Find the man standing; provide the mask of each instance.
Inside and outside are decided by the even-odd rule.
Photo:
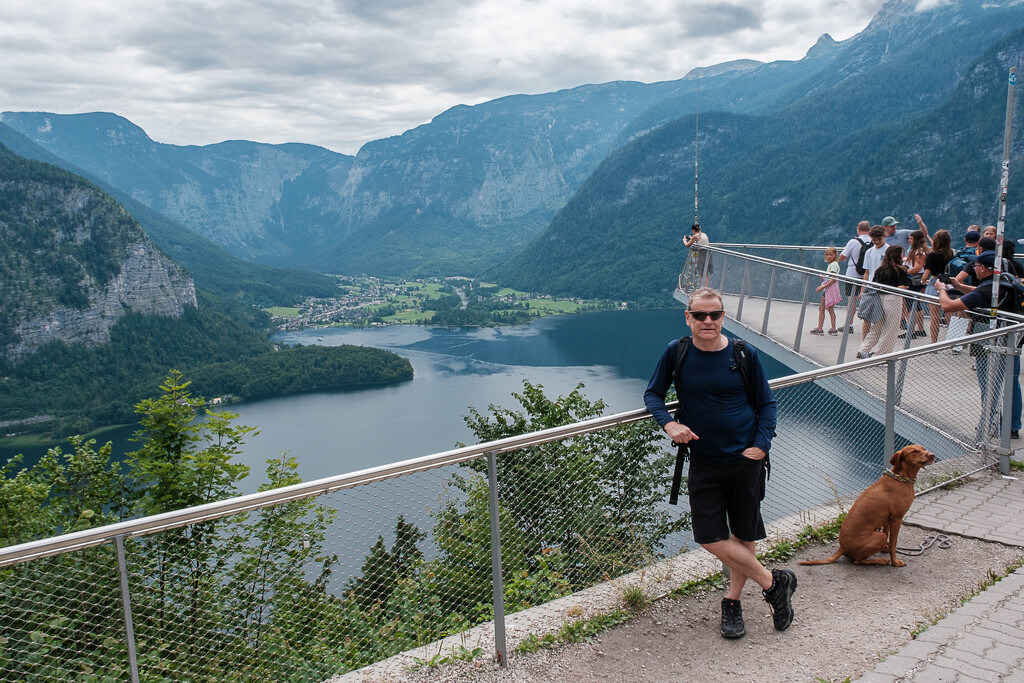
[[[722,333],[724,311],[720,293],[710,288],[700,288],[691,295],[685,319],[693,334],[679,371],[675,373],[680,340],[671,341],[660,359],[643,398],[653,417],[675,443],[688,445],[690,453],[688,488],[694,540],[730,569],[730,587],[722,603],[721,635],[727,638],[741,638],[745,633],[740,596],[748,577],[761,586],[763,597],[772,609],[775,630],[785,631],[793,621],[792,595],[798,583],[792,570],[767,570],[755,556],[755,542],[767,536],[760,509],[766,478],[766,460],[776,425],[776,403],[755,350],[746,345],[749,391],[733,347],[735,342]],[[664,399],[674,379],[680,403],[675,419],[669,414]]]
[[[873,226],[869,232],[869,236],[872,242],[872,247],[865,256],[863,262],[864,272],[863,279],[869,283],[873,280],[874,273],[881,264],[885,253],[889,246],[885,241],[885,229],[881,226]],[[871,328],[871,323],[864,319],[862,327],[862,339],[866,338]]]
[[[937,286],[937,292],[941,309],[948,313],[961,311],[991,309],[991,302],[996,251],[984,251],[975,257],[970,267],[979,284],[973,287],[954,278],[949,279],[949,286],[966,293],[958,299],[950,299],[945,286]],[[994,360],[988,352],[983,350],[975,360],[975,368],[982,399],[983,414],[979,422],[978,433],[979,439],[999,429],[997,408],[1003,385],[1002,371],[997,365],[994,381],[989,388],[989,363]],[[1004,278],[1000,283],[999,308],[1013,312],[1012,284]],[[1021,414],[1018,406],[1011,406],[1011,438],[1018,438],[1021,427]],[[1013,355],[1012,378],[1018,378],[1020,371],[1020,355]],[[973,332],[983,332],[988,321],[975,320]]]
[[[869,249],[872,245],[868,235],[871,226],[869,221],[863,220],[857,224],[857,236],[850,239],[839,257],[839,261],[848,261],[845,276],[852,278],[860,278],[861,274],[857,272],[856,264],[862,249]],[[851,322],[856,313],[857,299],[860,287],[855,287],[854,283],[846,282],[844,286],[850,309],[849,314]],[[848,330],[851,334],[854,330],[851,325]]]
[[[899,246],[903,248],[904,254],[910,254],[910,233],[914,231],[907,229],[897,229],[898,222],[893,216],[886,216],[881,223],[885,233],[885,242],[889,245]],[[918,225],[918,229],[923,233],[926,241],[930,245],[931,239],[928,233],[927,227],[919,214],[915,214],[914,217]]]

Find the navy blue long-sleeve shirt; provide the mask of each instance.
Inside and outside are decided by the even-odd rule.
[[[677,392],[681,400],[678,421],[688,427],[699,437],[689,443],[690,454],[723,460],[740,458],[746,448],[753,446],[769,453],[776,426],[777,406],[756,350],[748,344],[747,348],[751,358],[754,405],[749,404],[741,373],[734,363],[733,340],[729,339],[728,345],[722,351],[706,352],[691,344],[677,379]],[[645,405],[661,427],[674,419],[666,408],[665,397],[672,382],[678,340],[672,340],[660,359],[644,395]]]

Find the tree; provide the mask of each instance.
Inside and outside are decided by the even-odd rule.
[[[661,448],[661,437],[652,421],[646,421],[506,453],[498,458],[499,497],[524,539],[518,547],[503,543],[506,553],[517,553],[536,568],[539,558],[560,556],[566,579],[575,590],[605,577],[619,575],[659,556],[665,538],[688,527],[688,519],[657,508],[657,503],[668,496],[673,456]],[[489,405],[491,416],[472,408],[465,421],[480,441],[490,441],[585,420],[601,415],[605,407],[602,401],[590,402],[582,393],[582,382],[568,395],[551,401],[541,387],[524,380],[524,392],[512,394],[526,410],[520,412]],[[476,460],[468,466],[481,472],[486,464]]]

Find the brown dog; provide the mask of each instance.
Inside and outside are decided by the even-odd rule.
[[[862,492],[848,512],[839,532],[839,549],[828,559],[799,562],[803,565],[817,565],[833,563],[845,554],[858,565],[893,565],[899,567],[905,566],[905,562],[896,558],[897,541],[903,518],[914,500],[914,481],[919,470],[935,461],[935,455],[919,445],[909,445],[893,454],[890,461],[892,468]],[[889,559],[871,557],[886,550],[889,554]]]

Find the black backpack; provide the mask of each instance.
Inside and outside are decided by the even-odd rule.
[[[873,246],[873,242],[865,242],[859,236],[857,239],[861,244],[860,250],[855,259],[854,262],[855,269],[859,276],[863,276],[867,271],[863,264],[864,264],[865,255]]]
[[[1024,282],[1009,273],[1002,273],[1000,281],[1000,300],[998,304],[998,309],[1003,311],[1020,315],[1024,315]],[[990,299],[994,280],[990,280],[977,287],[986,301]]]
[[[755,398],[752,378],[754,373],[752,357],[744,340],[740,339],[733,339],[733,369],[739,369],[747,396],[748,403],[753,407]],[[682,471],[688,455],[688,444],[674,444],[678,447],[669,503],[676,506],[681,485]],[[672,383],[675,384],[685,358],[692,343],[692,337],[684,336],[678,340],[675,363],[672,375]],[[764,460],[766,479],[770,477],[770,461],[767,454]],[[680,390],[676,385],[677,395]],[[677,418],[679,413],[677,409]]]

